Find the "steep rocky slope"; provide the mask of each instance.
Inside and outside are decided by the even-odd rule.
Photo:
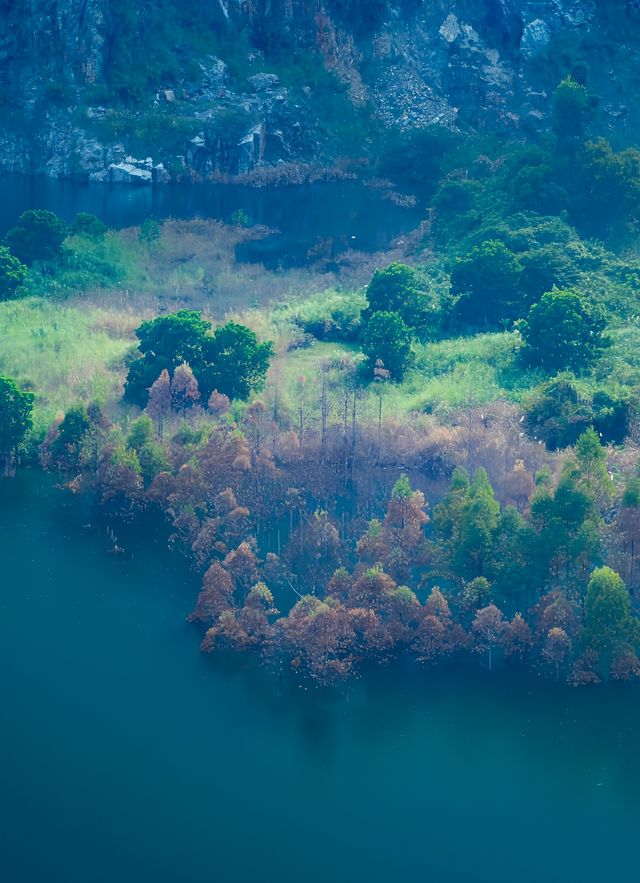
[[[363,158],[383,126],[405,128],[430,124],[500,128],[516,134],[533,135],[549,126],[550,92],[567,72],[588,85],[600,125],[621,141],[633,140],[640,127],[640,2],[633,0],[319,0],[149,0],[0,0],[0,169],[105,180],[160,181],[183,174],[236,174],[283,161],[330,164],[338,157]]]

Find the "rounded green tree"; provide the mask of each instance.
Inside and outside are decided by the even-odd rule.
[[[411,343],[412,337],[410,329],[398,313],[387,311],[373,313],[368,322],[364,334],[362,348],[367,360],[367,364],[372,376],[375,370],[381,368],[387,371],[391,380],[396,381],[401,381],[412,361],[412,354]]]
[[[395,262],[383,269],[376,270],[366,290],[368,306],[363,315],[365,324],[373,313],[386,311],[398,313],[407,325],[417,330],[420,335],[426,335],[430,321],[433,317],[434,307],[417,272],[411,267],[403,263]]]
[[[150,390],[165,369],[171,376],[181,364],[187,363],[195,377],[200,393],[207,401],[214,389],[230,398],[247,398],[250,392],[262,388],[273,351],[273,343],[267,342],[259,343],[254,332],[245,326],[231,321],[211,332],[211,324],[196,311],[183,310],[143,323],[136,331],[141,357],[131,364],[125,385],[125,398],[143,408],[147,403]]]
[[[39,261],[54,261],[61,255],[63,242],[67,233],[65,224],[55,213],[44,210],[28,210],[21,215],[15,227],[8,231],[5,238],[6,244],[17,258],[25,264],[29,265]]]
[[[554,290],[543,295],[540,301],[531,308],[527,321],[522,323],[521,331],[524,342],[523,357],[529,364],[538,366],[550,373],[566,370],[579,374],[591,367],[609,342],[605,335],[606,321],[599,308],[588,303],[576,290]]]
[[[216,329],[213,335],[206,341],[204,353],[207,366],[202,370],[199,382],[207,397],[215,390],[231,399],[246,399],[252,391],[258,391],[263,388],[267,371],[274,352],[273,343],[269,341],[260,343],[252,330],[241,324],[230,321]]]
[[[613,658],[628,649],[634,649],[638,642],[638,622],[632,615],[630,594],[620,576],[607,566],[594,569],[589,583],[584,606],[585,613],[583,638],[586,646],[599,654],[602,671],[606,675]]]

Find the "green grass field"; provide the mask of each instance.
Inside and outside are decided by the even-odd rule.
[[[251,326],[261,340],[274,340],[277,353],[263,396],[273,402],[276,386],[282,406],[297,414],[302,404],[311,422],[319,419],[321,370],[328,369],[330,408],[340,409],[345,380],[363,360],[357,341],[361,310],[367,305],[364,290],[351,280],[337,280],[322,288],[323,279],[293,271],[270,273],[258,266],[239,267],[234,260],[234,244],[247,233],[212,222],[166,221],[156,238],[143,236],[144,230],[114,231],[95,241],[78,236],[67,241],[68,255],[55,277],[43,275],[34,277],[35,297],[0,303],[0,371],[36,393],[35,421],[39,430],[74,403],[96,400],[104,404],[118,402],[126,372],[126,357],[135,343],[134,330],[143,318],[186,307],[204,310],[212,320],[230,317]],[[400,416],[417,411],[445,415],[461,408],[502,400],[517,403],[546,378],[541,372],[526,370],[518,359],[520,336],[516,332],[479,334],[414,344],[415,362],[402,383],[369,384],[362,368],[357,370],[362,411],[377,414],[381,392],[386,414]],[[640,331],[634,321],[619,319],[610,326],[611,343],[593,372],[579,380],[584,391],[640,386]]]
[[[498,333],[451,339],[416,346],[416,364],[401,384],[387,384],[384,391],[385,407],[388,413],[403,414],[413,411],[446,413],[460,407],[485,404],[499,399],[517,402],[541,379],[536,372],[523,372],[517,362],[517,335]],[[318,342],[306,348],[294,350],[283,355],[280,360],[281,381],[280,388],[284,398],[291,402],[298,400],[303,386],[308,390],[317,389],[320,366],[324,363],[335,363],[342,359],[353,360],[358,358],[358,346],[339,343]],[[377,401],[378,388],[373,384],[366,388],[365,398]]]
[[[138,321],[110,311],[75,306],[39,298],[29,298],[24,300],[0,303],[0,373],[12,376],[24,387],[36,392],[35,415],[36,426],[40,428],[50,422],[57,413],[80,401],[87,402],[94,400],[105,402],[118,397],[125,371],[124,358],[134,342],[132,330]]]

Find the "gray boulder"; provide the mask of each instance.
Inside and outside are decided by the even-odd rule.
[[[279,78],[276,74],[270,73],[259,73],[248,78],[248,80],[255,92],[263,92],[277,87],[280,82]]]

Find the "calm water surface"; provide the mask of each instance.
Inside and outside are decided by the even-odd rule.
[[[152,883],[355,881],[575,881],[638,880],[639,693],[623,688],[589,692],[545,688],[483,673],[429,676],[390,671],[363,679],[344,692],[327,695],[287,687],[241,666],[230,668],[198,653],[198,631],[184,622],[197,589],[184,563],[157,544],[125,540],[134,557],[113,558],[83,504],[60,493],[41,475],[25,474],[0,486],[0,877],[5,883]]]
[[[386,199],[384,193],[355,181],[274,188],[260,188],[210,183],[155,186],[103,185],[54,180],[44,177],[0,176],[0,237],[13,225],[22,211],[33,208],[49,209],[70,222],[78,212],[91,212],[101,218],[108,226],[117,228],[137,225],[151,217],[161,220],[168,217],[187,219],[198,217],[230,221],[235,210],[243,209],[252,224],[263,224],[279,232],[266,242],[253,244],[238,254],[240,260],[287,266],[306,263],[309,250],[330,242],[333,254],[352,248],[367,252],[386,249],[394,238],[415,228],[424,217],[424,209],[419,206],[408,208],[398,206]]]

